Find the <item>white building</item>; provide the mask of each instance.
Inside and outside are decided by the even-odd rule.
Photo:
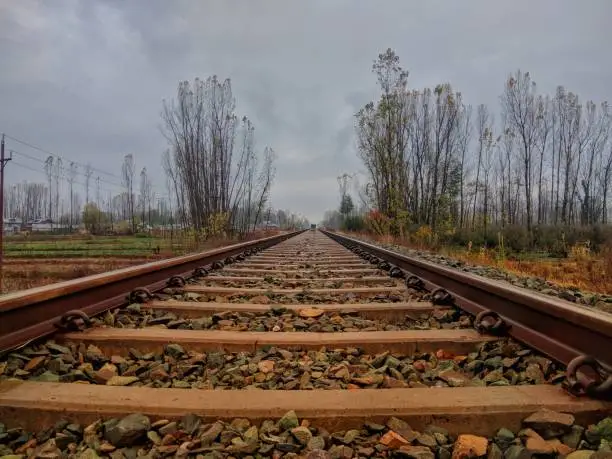
[[[3,233],[6,234],[10,234],[19,232],[21,229],[22,223],[21,219],[13,218],[7,218],[3,219]]]

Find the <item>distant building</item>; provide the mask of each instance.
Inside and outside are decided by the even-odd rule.
[[[69,225],[54,223],[52,219],[46,218],[48,219],[39,219],[32,222],[31,227],[31,232],[45,232],[64,231],[69,229]]]
[[[21,229],[22,223],[21,219],[13,218],[6,218],[4,219],[3,220],[3,229],[2,229],[4,234],[9,234],[18,233]]]
[[[270,221],[265,221],[256,226],[259,229],[276,229],[280,228],[279,225]]]

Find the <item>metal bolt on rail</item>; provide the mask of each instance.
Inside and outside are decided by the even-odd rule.
[[[227,265],[233,264],[235,262],[235,258],[231,256],[230,256],[226,258],[224,263]]]
[[[586,395],[598,398],[607,398],[612,399],[612,368],[603,364],[593,357],[586,355],[581,355],[571,360],[567,367],[566,374],[566,385],[570,393],[577,396],[582,396]],[[591,370],[588,375],[595,374],[595,379],[587,377],[584,373],[579,373],[580,369],[585,367]]]
[[[186,282],[186,279],[182,276],[178,275],[174,275],[168,279],[167,284],[168,287],[172,287],[179,288],[185,286]]]
[[[62,315],[58,323],[55,324],[56,328],[63,332],[76,331],[81,331],[92,326],[92,322],[89,316],[84,312],[80,310],[71,310]]]
[[[205,277],[209,274],[209,270],[204,266],[200,266],[202,267],[195,268],[193,272],[193,276],[196,277]]]
[[[474,327],[482,333],[486,333],[498,336],[505,334],[509,328],[508,324],[495,312],[490,310],[484,310],[477,314],[474,320]]]
[[[153,294],[145,287],[140,287],[133,290],[128,297],[129,303],[143,303],[153,298]]]
[[[225,266],[224,265],[223,261],[215,261],[212,265],[212,269],[221,269]]]
[[[418,277],[414,275],[412,275],[407,278],[405,283],[407,287],[419,290],[424,290],[424,284],[423,280]]]
[[[391,265],[389,271],[389,276],[393,278],[403,278],[405,277],[405,273],[398,267],[393,265]]]
[[[378,268],[382,270],[389,271],[391,268],[391,264],[385,261],[381,261],[378,265]]]
[[[452,305],[454,302],[453,296],[446,290],[442,288],[438,288],[431,293],[432,302],[437,305]]]

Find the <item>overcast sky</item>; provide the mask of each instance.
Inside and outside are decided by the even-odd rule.
[[[338,206],[338,174],[359,172],[362,168],[355,151],[354,113],[376,95],[376,81],[370,66],[378,54],[390,46],[399,54],[403,68],[410,70],[409,85],[418,88],[448,82],[464,94],[464,101],[473,105],[488,103],[496,111],[505,76],[518,68],[531,72],[541,91],[553,92],[558,83],[581,95],[583,99],[612,100],[611,0],[417,1],[301,0],[257,1],[141,0],[0,0],[0,131],[76,161],[119,176],[121,159],[127,153],[134,153],[138,169],[147,166],[160,194],[166,193],[160,159],[166,143],[159,130],[162,99],[174,98],[178,81],[213,75],[231,78],[239,116],[246,115],[255,123],[257,148],[272,147],[278,153],[277,178],[272,194],[272,205],[301,213],[318,222],[325,210]],[[7,146],[21,153],[7,167],[8,180],[45,180],[41,162],[47,155],[7,139]],[[118,189],[119,178],[102,174],[102,189]]]

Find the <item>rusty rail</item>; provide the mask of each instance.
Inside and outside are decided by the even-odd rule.
[[[365,242],[327,231],[321,231],[329,237],[350,249],[363,251],[402,270],[408,282],[415,286],[427,289],[440,299],[450,301],[467,312],[476,316],[475,325],[482,331],[497,334],[507,334],[568,367],[568,380],[572,391],[578,394],[587,393],[594,396],[612,396],[612,316],[592,309],[492,280],[393,252]]]
[[[196,269],[244,252],[250,249],[264,249],[299,234],[302,230],[232,245],[200,253],[177,257],[49,285],[0,296],[0,353],[54,332],[66,322],[65,314],[78,318],[89,317],[125,304],[129,295],[135,290],[144,288],[152,293],[167,286],[167,279],[177,276],[191,277]]]

